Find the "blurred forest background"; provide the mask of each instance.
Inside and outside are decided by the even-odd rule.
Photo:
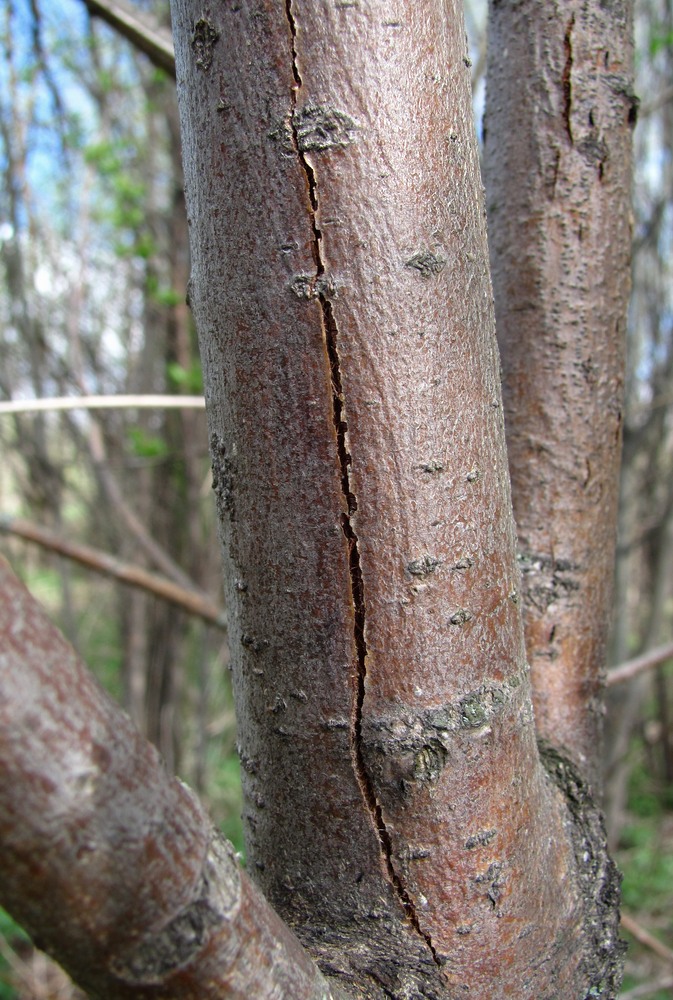
[[[204,411],[191,399],[202,392],[198,348],[185,299],[189,266],[174,80],[76,0],[6,0],[0,12],[0,548],[97,675],[160,749],[167,763],[203,796],[217,822],[241,851],[240,794],[221,584]],[[611,663],[616,665],[673,637],[673,0],[637,0],[637,84],[641,102],[635,140],[633,293],[630,312],[623,474]],[[673,667],[673,661],[609,689],[605,753],[605,807],[611,841],[624,875],[625,936],[630,944],[622,999],[673,997]],[[0,910],[0,1000],[69,1000],[79,995],[55,966],[33,949],[19,928]],[[119,394],[188,396],[184,408],[140,407],[34,412],[31,399]],[[465,0],[473,63],[475,109],[480,120],[485,80],[485,0]],[[168,0],[136,0],[136,6],[168,32]],[[26,404],[24,412],[7,412],[8,401]]]

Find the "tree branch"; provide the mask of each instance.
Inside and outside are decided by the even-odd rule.
[[[640,674],[659,665],[669,659],[673,659],[673,642],[649,651],[623,663],[608,671],[606,682],[608,687],[627,681]]]
[[[205,409],[205,399],[201,396],[163,395],[106,395],[59,397],[23,400],[12,400],[0,402],[0,415],[8,414],[87,409]]]
[[[156,750],[139,735],[126,715],[108,698],[6,564],[0,560],[0,901],[32,936],[37,946],[51,954],[89,994],[114,1000],[159,996],[166,1000],[243,1000],[284,996],[305,1000],[338,1000],[309,957],[236,863],[233,849],[214,828],[194,794],[180,781],[166,774]]]
[[[127,502],[108,462],[102,430],[98,423],[94,421],[91,425],[87,441],[90,458],[104,495],[113,511],[136,542],[158,568],[168,577],[187,590],[193,589],[193,582],[169,554],[153,537]]]
[[[652,951],[669,964],[673,966],[673,951],[643,927],[629,915],[623,912],[621,913],[621,926],[636,940],[642,945]]]
[[[226,612],[209,599],[207,595],[180,586],[156,574],[118,559],[112,555],[89,546],[67,540],[48,530],[23,519],[0,514],[0,531],[30,541],[95,571],[114,578],[126,584],[151,593],[178,606],[226,632]]]
[[[619,15],[603,4],[549,4],[541,0],[526,0],[519,4],[490,4],[485,159],[491,257],[502,368],[508,451],[522,575],[522,601],[538,731],[542,737],[568,749],[580,767],[598,784],[597,744],[601,718],[600,699],[612,594],[621,438],[625,330],[631,253],[631,134],[637,109],[633,89],[633,42],[630,4],[619,4]]]
[[[170,32],[151,22],[147,14],[141,14],[123,0],[83,0],[91,15],[98,17],[116,30],[149,58],[153,64],[175,77],[175,62],[173,45]]]

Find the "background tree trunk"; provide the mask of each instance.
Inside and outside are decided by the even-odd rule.
[[[485,126],[485,172],[498,335],[502,361],[508,452],[520,552],[528,656],[532,671],[535,711],[540,735],[563,747],[597,788],[602,675],[611,605],[622,428],[625,330],[629,285],[631,198],[631,140],[637,105],[633,92],[633,4],[625,0],[596,3],[529,0],[512,5],[495,1],[490,4],[487,102]]]

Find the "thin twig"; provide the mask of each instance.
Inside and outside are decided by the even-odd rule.
[[[662,942],[643,927],[639,923],[626,913],[622,912],[621,917],[621,925],[627,931],[642,945],[652,951],[669,964],[673,966],[673,951]]]
[[[640,674],[661,664],[669,659],[673,659],[673,642],[663,646],[658,647],[628,661],[608,671],[606,682],[608,687],[627,681]]]
[[[108,461],[102,429],[98,422],[93,420],[89,429],[87,444],[94,471],[105,497],[113,512],[143,551],[147,554],[156,569],[179,586],[191,591],[197,590],[194,583],[165,549],[151,534],[127,501]]]
[[[112,577],[126,584],[151,593],[178,606],[226,632],[226,613],[205,595],[184,588],[161,576],[134,565],[126,563],[109,554],[88,546],[68,541],[47,530],[23,519],[0,515],[0,531],[35,543],[102,574]]]
[[[206,408],[203,396],[171,395],[98,395],[100,396],[59,397],[25,400],[13,400],[0,402],[0,415],[48,411],[65,411],[83,409],[202,409]]]
[[[170,32],[151,22],[147,15],[140,12],[121,0],[83,0],[91,15],[99,17],[146,55],[153,64],[175,77],[175,59],[173,43]]]
[[[642,984],[624,993],[620,994],[619,1000],[644,1000],[649,997],[662,990],[670,989],[673,985],[673,977],[669,976],[658,980],[654,980],[648,983]]]

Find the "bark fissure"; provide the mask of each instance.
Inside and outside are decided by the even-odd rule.
[[[292,0],[286,0],[286,12],[292,40],[292,68],[294,83],[291,92],[290,126],[293,144],[307,180],[313,238],[313,254],[316,271],[312,281],[312,293],[309,297],[317,299],[321,309],[323,330],[330,368],[332,392],[332,413],[336,436],[342,489],[347,511],[341,517],[342,530],[348,546],[349,569],[354,610],[354,643],[356,651],[356,666],[350,730],[350,742],[353,765],[360,790],[378,837],[383,868],[409,921],[428,947],[436,966],[442,967],[433,945],[430,936],[423,931],[412,899],[393,863],[393,846],[373,784],[365,766],[362,745],[362,719],[365,691],[367,647],[365,635],[366,607],[358,538],[352,519],[358,508],[356,496],[352,489],[350,471],[352,460],[347,441],[347,425],[338,341],[339,332],[332,305],[328,297],[334,285],[327,275],[321,249],[322,233],[318,224],[319,205],[315,172],[304,153],[305,146],[300,140],[297,128],[297,92],[303,85],[298,63],[296,43],[297,29]]]
[[[567,135],[571,144],[574,144],[571,121],[572,99],[572,78],[573,56],[572,36],[575,23],[575,15],[573,14],[568,23],[564,37],[564,50],[565,60],[562,78],[563,98],[563,118],[565,125]]]

